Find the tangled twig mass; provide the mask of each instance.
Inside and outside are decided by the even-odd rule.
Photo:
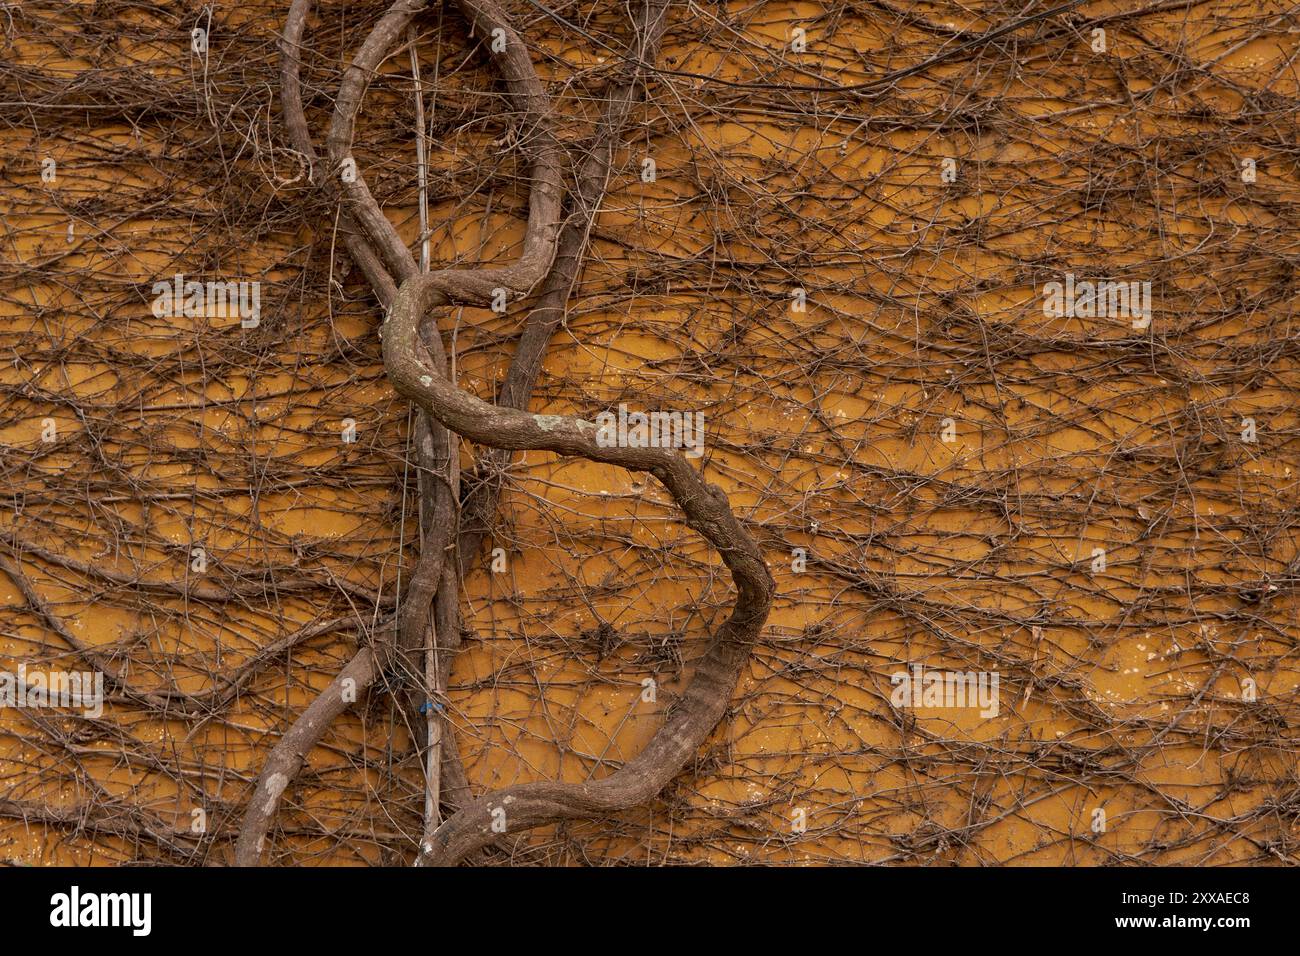
[[[0,708],[0,857],[10,862],[637,864],[746,862],[1295,864],[1300,841],[1297,450],[1298,22],[1288,5],[1228,0],[1040,4],[767,3],[270,0],[231,5],[37,1],[4,7],[1,311],[0,670],[102,672],[104,712]],[[619,408],[699,412],[707,424],[703,456],[599,441],[598,415]],[[1147,283],[1150,320],[1044,313],[1043,288],[1067,280]],[[998,675],[997,710],[898,703],[899,677],[916,669]],[[221,310],[157,310],[154,285],[177,277],[259,286],[259,322]]]

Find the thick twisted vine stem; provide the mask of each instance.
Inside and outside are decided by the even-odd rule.
[[[415,457],[419,476],[421,524],[425,531],[418,560],[394,626],[380,629],[369,646],[362,647],[330,686],[304,711],[273,749],[259,777],[236,844],[236,864],[255,865],[261,861],[266,835],[277,812],[281,795],[296,778],[309,751],[320,741],[332,722],[394,665],[402,662],[409,674],[420,669],[402,656],[420,649],[426,634],[444,650],[439,663],[444,672],[460,639],[455,599],[457,574],[454,545],[458,520],[458,504],[451,442],[444,428],[421,414],[415,428]],[[407,278],[417,271],[414,260],[391,227],[377,227],[373,216],[358,226],[352,203],[346,203],[338,218],[346,247],[366,276],[380,304],[387,307],[397,292],[392,275]],[[366,84],[388,47],[426,3],[398,2],[380,20],[346,72],[336,104],[330,144],[332,158],[346,153],[350,140],[350,130]],[[307,158],[315,176],[319,162],[304,111],[300,80],[302,41],[313,0],[294,0],[287,16],[281,47],[282,108],[291,143]],[[452,808],[468,796],[468,785],[450,732],[441,734],[442,799]],[[340,171],[341,160],[335,160],[319,184],[349,199],[359,198]],[[426,694],[408,693],[407,706],[415,726],[421,723],[417,711]],[[375,205],[363,182],[361,198]],[[432,603],[439,594],[443,597],[436,614]]]
[[[294,0],[288,13],[281,43],[281,101],[284,122],[289,139],[295,149],[306,158],[313,182],[319,175],[319,162],[304,111],[300,76],[302,39],[313,0]],[[359,233],[351,215],[343,211],[339,223],[347,250],[366,276],[380,303],[386,307],[396,294],[396,286],[392,277],[364,237]]]
[[[607,778],[587,784],[526,783],[476,799],[444,822],[421,849],[423,863],[450,866],[496,838],[492,823],[503,818],[510,833],[553,822],[627,808],[653,797],[682,768],[722,717],[751,648],[767,618],[775,586],[757,545],[730,509],[726,494],[700,476],[679,453],[668,449],[603,447],[598,441],[596,424],[572,417],[537,415],[492,405],[454,387],[421,354],[420,321],[429,309],[454,302],[475,303],[484,273],[501,276],[507,269],[476,272],[440,271],[404,282],[382,331],[385,369],[394,387],[451,430],[481,444],[516,450],[545,450],[648,472],[662,483],[685,513],[686,524],[713,545],[732,574],[737,589],[731,615],[717,632],[671,716],[639,754]]]
[[[656,61],[667,21],[668,0],[646,0],[639,10],[633,30],[626,79],[611,85],[595,143],[577,168],[576,187],[570,197],[571,212],[559,238],[555,261],[530,312],[497,399],[499,405],[520,409],[527,408],[550,339],[566,315],[566,305],[579,272],[590,229],[608,184],[613,151],[632,107],[644,83],[644,66]],[[458,547],[460,562],[467,565],[492,527],[501,485],[500,476],[510,459],[509,449],[490,448],[476,461],[474,480],[465,499]]]
[[[488,306],[500,288],[516,298],[527,295],[553,268],[559,243],[561,198],[560,151],[549,128],[550,101],[520,38],[493,0],[460,0],[459,6],[480,37],[504,30],[507,47],[495,60],[522,116],[523,141],[529,152],[529,215],[521,255],[506,267],[438,271],[423,275],[359,175],[342,181],[348,220],[361,230],[347,241],[361,251],[363,270],[389,313],[383,328],[383,359],[390,382],[427,415],[425,458],[452,466],[444,428],[497,451],[545,450],[651,473],[664,485],[685,513],[686,524],[714,546],[732,574],[737,591],[730,616],[716,633],[671,716],[639,754],[605,779],[580,785],[540,783],[514,787],[465,803],[421,843],[420,864],[453,865],[497,838],[493,823],[504,819],[510,833],[566,819],[616,811],[649,800],[678,773],[721,719],[751,648],[767,618],[775,586],[757,545],[731,511],[724,492],[701,477],[680,454],[666,449],[605,448],[596,440],[596,425],[579,419],[529,413],[488,403],[456,388],[448,378],[446,357],[431,311],[448,304]],[[237,845],[236,862],[244,866],[258,863],[281,796],[330,722],[389,664],[396,649],[379,641],[359,653],[277,744],[260,776]],[[452,540],[457,515],[422,499],[422,512],[432,520],[398,625],[396,644],[408,648],[429,633],[454,625],[446,584],[456,551],[439,545]],[[366,82],[417,13],[427,5],[423,0],[397,0],[373,29],[343,78],[327,142],[332,169],[344,168]],[[567,235],[559,278],[544,290],[549,313],[532,327],[543,348],[574,279],[584,237]],[[296,54],[310,0],[295,0],[286,29],[286,110],[302,117]],[[580,170],[580,200],[590,205],[609,169],[607,154]],[[663,26],[663,3],[650,2],[639,35],[656,45]],[[620,122],[630,103],[632,84],[617,90],[610,115]],[[535,360],[517,363],[525,383],[536,376]],[[526,384],[509,397],[522,404],[529,390]],[[395,274],[401,284],[393,297],[390,284]]]

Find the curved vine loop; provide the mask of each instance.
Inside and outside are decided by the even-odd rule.
[[[349,215],[362,232],[370,268],[363,267],[382,303],[392,300],[382,330],[384,368],[394,387],[442,427],[489,448],[548,451],[650,473],[667,489],[684,513],[686,525],[708,541],[731,572],[736,590],[731,614],[714,635],[675,708],[642,751],[606,778],[582,784],[536,783],[510,787],[467,802],[443,822],[420,846],[421,865],[453,865],[498,838],[492,823],[503,815],[510,833],[562,820],[612,812],[645,802],[659,792],[693,756],[722,717],[751,649],[768,617],[775,586],[759,548],[732,511],[724,491],[704,479],[679,452],[667,449],[603,447],[594,424],[574,417],[534,414],[489,403],[457,388],[448,378],[446,355],[431,312],[447,305],[488,306],[499,288],[520,299],[545,278],[556,256],[561,204],[560,150],[549,128],[550,101],[524,45],[496,0],[457,0],[476,35],[487,38],[497,29],[505,34],[505,48],[495,59],[527,130],[530,188],[528,221],[521,254],[513,264],[497,268],[451,269],[422,274],[359,175],[342,184]],[[335,702],[342,673],[275,748],[260,777],[237,848],[237,863],[257,863],[280,797],[291,778],[283,769],[296,771],[330,719],[344,708]],[[369,35],[343,78],[327,143],[332,169],[343,169],[367,80],[427,0],[397,0]],[[373,679],[382,660],[362,653],[348,666],[352,679]],[[291,16],[303,20],[310,0],[295,0]],[[389,269],[400,283],[393,297],[384,281]]]

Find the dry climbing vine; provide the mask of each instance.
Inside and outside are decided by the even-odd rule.
[[[460,7],[481,36],[501,35],[500,67],[522,118],[519,136],[533,151],[528,225],[519,259],[512,266],[472,270],[440,270],[423,276],[359,174],[342,177],[351,215],[371,244],[370,263],[381,261],[402,279],[383,327],[385,369],[395,387],[442,427],[492,448],[548,450],[654,474],[685,512],[687,525],[705,536],[731,571],[738,591],[734,609],[700,662],[674,713],[640,754],[607,778],[588,784],[531,784],[482,797],[461,808],[422,842],[422,860],[433,863],[455,863],[494,840],[493,810],[516,831],[579,816],[624,809],[651,798],[678,772],[717,723],[770,608],[773,584],[758,548],[732,514],[721,489],[705,482],[675,449],[602,448],[594,424],[580,419],[528,413],[487,403],[449,384],[447,363],[437,330],[424,322],[432,308],[450,304],[488,306],[501,290],[520,298],[544,280],[554,264],[559,236],[560,187],[558,148],[546,127],[552,109],[524,46],[502,10],[489,0],[463,0]],[[260,778],[235,852],[238,864],[257,863],[279,798],[332,718],[356,697],[344,692],[367,689],[387,660],[367,648],[359,653],[278,744]],[[329,159],[333,170],[350,169],[353,126],[366,80],[427,2],[423,0],[398,0],[374,28],[343,78],[329,138]],[[435,627],[431,611],[447,552],[454,548],[455,517],[447,514],[428,528],[399,628],[409,648],[421,643],[429,654],[438,641],[424,641],[423,630]],[[308,2],[295,3],[286,35],[286,50],[297,48]],[[447,432],[428,428],[426,458],[447,460]],[[390,282],[376,264],[366,271],[382,300]]]
[[[0,262],[1,669],[95,669],[105,674],[104,713],[0,709],[0,856],[9,861],[487,863],[883,862],[1294,863],[1297,854],[1296,449],[1297,21],[1287,5],[1229,0],[1042,4],[668,4],[116,3],[0,6],[3,257]],[[594,445],[584,422],[619,406],[703,411],[707,448],[702,460]],[[1042,314],[1042,287],[1069,274],[1151,283],[1151,323]],[[1001,675],[999,714],[895,707],[891,677],[910,666]],[[261,321],[152,313],[153,283],[173,276],[261,282]],[[757,642],[767,575],[779,584]],[[422,168],[430,229],[418,226]],[[428,238],[433,272],[411,255]]]

